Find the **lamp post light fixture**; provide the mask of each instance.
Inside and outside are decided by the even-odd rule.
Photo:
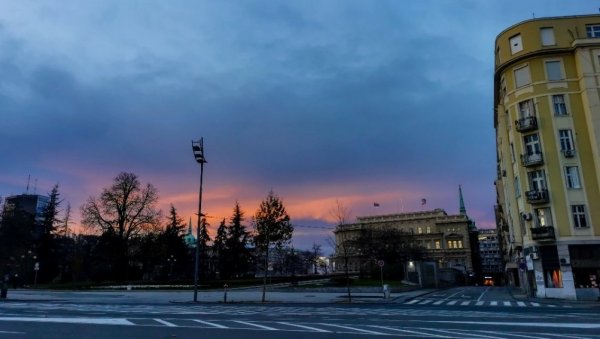
[[[194,283],[194,294],[193,301],[197,302],[199,274],[200,250],[201,233],[202,207],[202,196],[203,174],[203,168],[205,163],[207,162],[204,156],[203,142],[203,138],[199,138],[201,139],[197,141],[192,141],[192,146],[193,152],[195,159],[200,165],[200,184],[199,188],[198,211],[198,217],[196,237],[195,260]]]

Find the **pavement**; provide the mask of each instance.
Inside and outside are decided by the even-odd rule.
[[[125,303],[129,304],[140,303],[193,303],[193,290],[165,291],[129,290],[111,291],[68,291],[24,289],[8,290],[7,299],[0,299],[0,302],[36,301],[41,302],[63,302],[67,301],[109,303]],[[348,303],[347,293],[338,291],[334,292],[311,291],[307,290],[301,291],[267,290],[265,303],[336,304]],[[408,300],[434,292],[436,289],[420,289],[408,291],[393,292],[385,299],[382,292],[364,291],[351,291],[352,303],[403,303]],[[255,289],[229,290],[226,296],[227,303],[261,303],[262,297],[262,288],[253,288]],[[198,291],[197,299],[198,303],[223,303],[225,299],[224,290],[214,291]]]

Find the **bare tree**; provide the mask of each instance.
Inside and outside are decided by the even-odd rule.
[[[351,212],[342,202],[336,199],[334,207],[330,211],[331,216],[335,219],[337,225],[334,232],[335,238],[330,236],[328,239],[328,243],[333,247],[335,252],[336,262],[339,256],[343,261],[344,275],[346,282],[348,302],[351,302],[350,278],[349,273],[349,261],[351,253],[351,239],[349,239],[347,232],[341,232],[342,227],[345,225],[350,217]]]
[[[115,253],[115,262],[117,277],[126,272],[128,261],[128,246],[131,238],[147,230],[159,227],[161,213],[155,207],[158,200],[158,193],[155,187],[148,183],[143,187],[136,174],[123,172],[114,178],[111,186],[104,189],[99,197],[90,197],[85,204],[81,207],[82,223],[85,227],[99,231],[105,236],[113,241]]]

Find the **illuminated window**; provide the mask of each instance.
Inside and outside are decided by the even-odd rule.
[[[417,233],[420,234],[422,234],[422,227],[418,227],[417,229]]]
[[[435,249],[439,249],[441,248],[441,244],[439,240],[435,240]]]

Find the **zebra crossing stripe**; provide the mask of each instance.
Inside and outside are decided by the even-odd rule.
[[[505,301],[503,302],[504,306],[508,306],[508,307],[512,306],[510,301]]]
[[[424,305],[429,303],[433,301],[431,300],[425,300],[421,302],[420,301],[419,305]]]
[[[263,325],[261,325],[249,322],[236,320],[234,322],[246,325],[252,326],[263,329],[268,330],[278,330],[275,328]]]
[[[292,327],[296,327],[309,330],[316,332],[327,333],[331,333],[331,331],[329,331],[317,328],[304,325],[296,324],[285,322],[279,322],[277,323]]]
[[[491,301],[490,304],[492,306],[497,306],[498,304],[498,302],[496,301]]]
[[[462,306],[466,306],[470,304],[470,301],[465,301],[461,303]]]
[[[519,301],[518,300],[517,305],[521,307],[525,307],[527,305],[523,302]]]
[[[455,300],[451,300],[453,301],[450,301],[446,304],[449,305],[454,305],[458,302]]]
[[[443,303],[445,301],[443,300],[439,300],[441,301],[437,301],[432,304],[436,305],[439,305]]]
[[[531,305],[535,307],[540,307],[540,304],[535,302],[531,302]]]
[[[476,304],[476,306],[480,306],[484,305],[484,302],[482,301],[478,301]]]
[[[365,333],[379,335],[386,335],[386,333],[379,332],[373,331],[357,328],[352,327],[348,326],[339,325],[335,324],[321,324],[324,325],[334,327],[336,327],[346,329],[354,331],[364,332]]]
[[[178,327],[178,326],[174,324],[167,321],[161,320],[163,319],[155,319],[157,318],[153,319],[157,322],[158,322],[168,327]]]
[[[405,303],[407,304],[413,304],[418,302],[421,300],[415,299],[413,300],[412,300],[408,302]]]

